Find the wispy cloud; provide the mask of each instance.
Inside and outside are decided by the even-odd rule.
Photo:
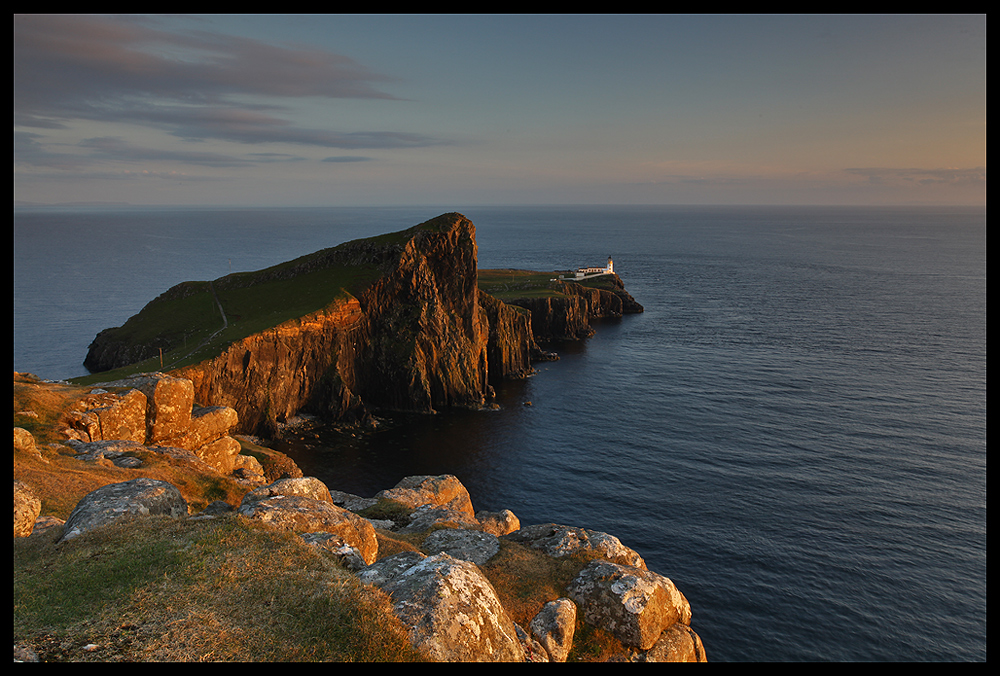
[[[985,166],[965,169],[948,168],[934,169],[904,168],[851,168],[844,170],[849,174],[859,177],[872,184],[887,185],[898,184],[921,185],[985,186],[986,178],[986,171]]]
[[[331,156],[323,159],[322,161],[328,163],[348,163],[369,161],[373,158],[361,156]]]
[[[395,80],[373,71],[343,55],[308,47],[285,46],[203,31],[176,32],[159,29],[156,19],[129,17],[29,15],[15,17],[14,72],[14,124],[22,128],[63,129],[80,120],[146,125],[186,140],[221,140],[249,144],[272,142],[346,149],[419,147],[443,142],[439,139],[418,134],[378,130],[338,130],[301,127],[290,120],[286,102],[305,97],[391,99],[396,98],[378,88]]]
[[[141,162],[165,160],[178,161],[185,163],[212,166],[237,166],[246,164],[250,161],[237,158],[221,153],[193,151],[187,150],[178,151],[144,147],[130,144],[118,137],[97,137],[83,140],[78,146],[91,149],[105,158],[137,162]]]

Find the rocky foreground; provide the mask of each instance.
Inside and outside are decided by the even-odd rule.
[[[621,658],[636,661],[706,661],[703,643],[690,626],[692,608],[669,578],[649,570],[641,556],[610,534],[554,523],[523,526],[512,512],[476,512],[466,489],[454,475],[408,477],[371,498],[346,494],[293,470],[283,478],[268,477],[254,459],[242,454],[227,433],[236,426],[235,411],[222,407],[194,408],[191,382],[161,374],[148,374],[85,397],[63,419],[60,429],[81,462],[108,463],[136,474],[134,479],[105,485],[87,494],[64,522],[40,515],[42,506],[29,485],[14,480],[14,537],[28,537],[35,529],[57,528],[62,543],[105,525],[155,514],[177,519],[212,519],[235,511],[242,519],[298,534],[306,542],[329,553],[362,582],[385,592],[419,654],[432,661],[566,661],[579,619],[616,637],[628,650]],[[515,542],[557,559],[585,552],[592,558],[559,597],[551,598],[526,626],[516,625],[481,569],[500,549],[503,542]],[[140,450],[165,454],[209,474],[231,477],[247,488],[239,504],[216,502],[194,513],[176,485],[144,476]],[[379,534],[425,533],[419,549],[379,556]],[[35,441],[28,431],[14,428],[15,455],[33,452]],[[390,519],[361,516],[377,503],[395,506]]]

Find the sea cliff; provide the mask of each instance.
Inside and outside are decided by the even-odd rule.
[[[207,283],[186,282],[167,291],[122,327],[101,331],[91,345],[85,364],[94,372],[127,366],[166,352],[168,367],[152,367],[194,382],[195,399],[204,406],[227,406],[238,411],[241,432],[268,435],[283,421],[302,412],[346,422],[364,421],[374,411],[434,412],[445,408],[490,406],[496,381],[530,375],[533,361],[554,358],[538,345],[550,340],[580,339],[591,334],[590,319],[642,311],[616,275],[608,275],[610,288],[588,288],[576,283],[558,282],[545,296],[499,300],[478,287],[478,254],[474,224],[460,213],[447,213],[402,232],[352,242],[255,273],[232,275]],[[306,294],[319,294],[307,310],[255,331],[238,331],[266,314],[282,316],[266,304],[285,305]],[[205,358],[183,356],[196,330],[176,325],[181,322],[224,325],[203,342],[217,345]],[[166,307],[187,307],[167,313]],[[316,291],[327,285],[326,295]]]

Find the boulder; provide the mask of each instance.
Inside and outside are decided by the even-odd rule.
[[[239,454],[233,455],[233,470],[232,475],[235,480],[244,485],[259,487],[267,484],[268,480],[265,474],[265,470],[261,464],[254,456]]]
[[[531,634],[544,649],[550,662],[565,662],[572,647],[576,623],[577,609],[575,604],[569,598],[561,598],[545,604],[542,609],[530,622],[529,627]]]
[[[188,433],[191,426],[194,397],[194,388],[191,380],[158,374],[153,374],[136,378],[134,386],[147,396],[147,439],[150,444],[179,445],[175,440],[183,437]]]
[[[415,551],[405,551],[380,559],[357,573],[361,582],[368,585],[383,588],[400,575],[427,557],[423,553]]]
[[[668,578],[648,570],[603,560],[594,560],[583,569],[567,589],[568,596],[578,605],[586,622],[609,632],[621,640],[625,645],[647,651],[658,641],[662,632],[675,623],[690,625],[691,609],[685,597]]]
[[[69,540],[97,527],[113,522],[135,518],[147,515],[166,515],[177,518],[188,514],[188,505],[178,489],[169,483],[142,477],[126,482],[107,485],[97,489],[86,495],[77,505],[67,519],[60,542]]]
[[[99,394],[91,404],[90,413],[98,418],[99,433],[97,438],[129,440],[141,443],[145,441],[146,433],[147,399],[140,390],[132,389],[122,395]]]
[[[492,586],[475,564],[442,553],[422,558],[408,568],[405,564],[418,557],[410,556],[390,574],[379,575],[377,585],[390,596],[395,614],[409,628],[412,644],[428,659],[445,662],[524,661],[524,652],[517,635],[517,629],[501,604]],[[371,579],[362,571],[361,580]]]
[[[210,407],[195,407],[191,409],[189,425],[181,437],[180,445],[187,448],[198,449],[216,440],[226,437],[238,425],[238,416],[236,411],[232,408],[224,406],[212,406]]]
[[[267,485],[255,489],[246,494],[242,501],[242,506],[271,497],[280,495],[305,497],[333,504],[331,493],[326,485],[321,481],[313,477],[301,477],[280,479]]]
[[[524,653],[524,662],[547,662],[551,661],[547,652],[541,644],[520,626],[515,624],[515,628]]]
[[[26,537],[32,534],[35,522],[41,511],[41,502],[28,485],[18,480],[13,481],[13,515],[14,537]]]
[[[477,529],[481,526],[467,511],[458,510],[447,507],[438,507],[431,505],[424,505],[411,512],[409,524],[397,530],[401,533],[417,533],[426,531],[436,526],[447,526],[452,528]]]
[[[331,497],[334,503],[350,511],[358,512],[373,506],[379,502],[376,498],[366,498],[342,491],[335,490],[331,490]]]
[[[404,477],[394,488],[381,491],[374,497],[389,499],[414,509],[427,505],[448,508],[466,514],[470,521],[475,521],[475,514],[468,491],[454,475],[429,476],[425,475]]]
[[[481,525],[483,531],[499,537],[510,533],[520,529],[520,522],[514,513],[508,509],[497,512],[492,512],[483,510],[476,513],[475,517]]]
[[[550,556],[558,558],[571,555],[577,552],[587,550],[596,552],[609,561],[645,569],[647,565],[638,553],[622,544],[618,538],[603,532],[549,523],[529,526],[503,536],[503,538],[515,542],[521,543],[544,552]]]
[[[38,460],[44,460],[39,449],[37,448],[34,437],[28,430],[14,426],[13,431],[13,447],[15,451],[20,451]]]
[[[66,444],[75,450],[77,459],[92,462],[99,462],[106,459],[113,461],[119,459],[128,453],[148,450],[141,442],[130,440],[111,440],[86,442],[75,440],[68,440]]]
[[[238,511],[242,516],[279,528],[301,533],[328,533],[340,538],[343,544],[355,548],[367,565],[373,563],[377,557],[378,543],[374,529],[369,521],[329,502],[308,497],[278,494],[258,500],[243,501]]]
[[[453,557],[472,562],[478,565],[483,564],[499,552],[499,541],[497,537],[491,534],[473,530],[447,528],[434,531],[423,541],[422,548],[426,553],[446,553]]]
[[[701,639],[688,625],[677,623],[665,629],[656,642],[642,657],[645,662],[707,662],[707,657]]]

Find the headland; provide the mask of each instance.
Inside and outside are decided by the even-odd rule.
[[[534,360],[557,358],[540,347],[551,340],[578,340],[590,334],[589,320],[643,311],[613,273],[580,285],[548,272],[477,270],[474,226],[460,214],[447,214],[405,231],[341,245],[266,270],[176,285],[122,326],[99,334],[87,358],[104,384],[52,382],[14,373],[15,462],[15,661],[220,660],[271,661],[705,661],[705,651],[691,625],[691,606],[669,578],[648,569],[640,554],[610,534],[562,524],[521,525],[513,511],[477,511],[458,476],[410,476],[370,497],[350,495],[303,475],[294,462],[250,433],[273,432],[289,417],[305,412],[362,425],[380,410],[430,413],[451,408],[488,408],[497,379],[526,377]]]

